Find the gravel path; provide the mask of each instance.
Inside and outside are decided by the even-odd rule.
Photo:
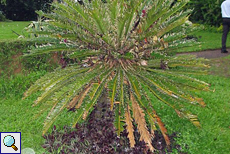
[[[224,57],[230,55],[230,47],[229,49],[227,49],[229,52],[227,53],[221,53],[221,50],[219,49],[213,50],[209,50],[197,52],[192,52],[182,53],[177,54],[179,55],[189,54],[196,55],[198,57],[206,58],[208,59],[219,58]]]

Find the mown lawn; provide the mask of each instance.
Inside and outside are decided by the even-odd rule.
[[[178,142],[186,148],[184,149],[188,148],[188,154],[228,154],[230,150],[230,145],[229,147],[230,139],[230,96],[230,79],[222,76],[214,75],[206,75],[204,76],[197,76],[197,78],[201,80],[211,84],[211,89],[215,92],[206,92],[198,93],[198,96],[202,97],[207,106],[204,108],[196,107],[192,107],[190,110],[197,114],[201,123],[202,127],[201,129],[197,129],[191,124],[185,120],[180,120],[175,116],[169,115],[165,121],[169,121],[168,125],[171,125],[170,130],[172,132],[174,131],[179,132],[179,136]],[[173,117],[171,121],[167,120],[171,117]]]
[[[176,132],[178,135],[177,141],[182,147],[182,151],[186,152],[189,154],[228,154],[230,150],[230,95],[230,61],[230,56],[223,58],[210,60],[210,64],[212,65],[210,75],[198,76],[194,76],[197,78],[211,84],[210,89],[213,91],[198,93],[199,96],[202,97],[207,105],[205,108],[195,107],[191,107],[193,113],[197,114],[201,123],[202,127],[201,129],[194,127],[190,122],[185,119],[181,119],[169,108],[165,105],[160,106],[156,109],[168,129],[169,134]],[[48,112],[44,112],[39,115],[39,106],[32,107],[34,101],[38,93],[22,101],[22,95],[27,88],[40,77],[46,73],[46,71],[38,71],[36,72],[31,72],[26,75],[12,75],[12,77],[4,76],[0,76],[0,117],[1,123],[0,128],[1,132],[21,132],[22,136],[22,149],[27,147],[32,148],[36,151],[37,154],[41,154],[46,151],[41,146],[44,142],[42,134],[43,121]],[[221,33],[217,33],[201,31],[193,35],[197,36],[199,41],[204,42],[202,46],[196,46],[186,49],[186,51],[197,51],[209,49],[221,48]],[[20,33],[24,26],[28,25],[30,22],[16,22],[4,23],[0,22],[0,40],[5,39],[14,39],[18,37],[10,31],[12,29],[18,33]],[[72,114],[68,112],[68,114],[61,115],[55,123],[60,130],[65,125],[70,125]],[[230,41],[228,41],[228,45],[230,48]]]
[[[195,45],[191,47],[187,47],[182,49],[179,49],[178,52],[189,52],[200,51],[212,49],[221,49],[221,45],[222,33],[217,32],[203,31],[200,31],[193,33],[188,36],[193,37],[200,43],[197,45]],[[230,35],[228,35],[227,42],[226,44],[229,49],[230,46]]]
[[[22,30],[32,22],[24,21],[16,21],[14,22],[0,22],[0,40],[3,41],[1,40],[6,40],[17,39],[19,36],[17,34],[21,35],[26,33]]]

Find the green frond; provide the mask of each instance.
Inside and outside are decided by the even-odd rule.
[[[45,101],[57,91],[58,91],[63,87],[67,86],[68,84],[75,83],[79,85],[79,84],[81,85],[80,87],[86,84],[90,80],[94,78],[96,74],[100,74],[100,68],[99,70],[95,68],[93,71],[89,72],[86,72],[91,68],[79,68],[81,69],[76,69],[74,72],[73,68],[69,73],[65,74],[63,74],[67,71],[61,71],[58,76],[57,74],[54,79],[47,80],[50,81],[38,88],[41,88],[39,89],[44,91],[40,97],[35,101],[35,105],[37,105],[37,104]],[[82,75],[86,77],[82,78]],[[99,67],[98,65],[97,68]],[[49,78],[49,75],[48,76]],[[78,77],[80,78],[77,78]]]
[[[120,136],[120,134],[124,129],[124,124],[126,123],[122,122],[125,120],[123,120],[125,116],[124,113],[125,115],[124,108],[125,107],[124,104],[125,104],[124,101],[124,74],[122,69],[120,69],[119,76],[119,86],[118,84],[119,88],[118,87],[119,91],[119,94],[120,96],[118,104],[116,104],[115,114],[115,118],[114,125],[115,125],[118,136]]]
[[[125,15],[123,19],[121,19],[119,24],[118,25],[118,40],[119,38],[119,41],[123,34],[124,36],[124,38],[127,39],[130,32],[134,25],[135,20],[137,15],[136,11],[139,9],[137,8],[143,5],[141,5],[143,1],[144,0],[139,0],[141,1],[138,1],[135,5],[133,1],[127,2],[129,3],[128,6],[130,8],[126,9],[127,13]],[[124,30],[124,35],[123,33]]]
[[[44,36],[40,36],[37,38],[31,38],[31,41],[34,42],[39,43],[37,44],[44,43],[56,43],[60,42],[60,40],[56,38],[53,38]]]
[[[187,17],[188,17],[191,12],[191,10],[185,10],[187,11],[183,11],[177,14],[176,14],[168,19],[164,22],[161,24],[166,25],[170,25],[176,22],[180,22],[180,19]],[[187,23],[186,22],[182,22],[181,25],[183,25],[183,29],[185,27]],[[175,31],[180,29],[179,26],[174,28],[175,30]],[[172,32],[174,32],[174,30],[169,31]],[[187,22],[189,22],[188,20]]]
[[[143,5],[140,4],[142,4],[144,0],[142,0],[138,1],[135,5],[135,2],[131,1],[130,2],[129,8],[130,7],[127,14],[128,16],[127,15],[127,19],[126,22],[127,20],[125,27],[124,36],[127,40],[127,37],[132,28],[133,28],[135,20],[137,15],[136,11],[140,9],[137,9]]]
[[[45,13],[42,11],[37,11],[36,13],[40,15],[38,16],[44,17],[55,20],[56,21],[63,22],[61,23],[65,22],[63,23],[68,23],[68,19],[67,19],[64,17],[58,14],[52,13],[53,14],[49,13],[51,14]]]
[[[164,103],[169,106],[173,108],[174,109],[176,109],[171,103],[167,101],[159,94],[158,95],[159,90],[158,92],[155,88],[153,88],[149,85],[146,83],[144,79],[139,78],[140,82],[144,85],[143,86],[148,88],[148,89],[156,98]]]
[[[171,25],[164,28],[157,32],[157,36],[160,37],[173,29],[178,26],[183,24],[184,22],[188,20],[188,19],[187,15],[186,17],[180,18],[176,21],[174,21],[174,22],[170,24]]]
[[[73,15],[69,14],[69,12],[63,12],[60,10],[56,10],[55,12],[59,15],[55,17],[57,18],[54,20],[59,22],[56,22],[51,21],[51,23],[53,22],[53,24],[61,28],[72,30],[76,30],[76,28],[73,28],[77,25],[79,25],[93,34],[95,34],[92,28],[87,25],[83,22],[79,20],[77,21],[76,22],[76,17]],[[63,18],[66,20],[61,20],[61,23],[59,19],[59,18]],[[71,7],[69,10],[65,10],[67,11],[71,10]],[[51,15],[54,16],[56,15]]]
[[[132,23],[133,25],[134,20],[133,17],[134,19],[135,10],[132,10],[132,13],[131,11],[128,17],[127,16],[127,21],[125,26],[124,37],[126,38],[128,33],[131,29]]]
[[[119,103],[115,105],[115,115],[114,126],[116,127],[117,135],[120,136],[120,133],[123,132],[125,123],[124,124],[124,119],[125,115],[123,114],[125,114],[124,110],[124,106],[125,105],[121,104],[121,102],[117,102]]]
[[[62,88],[60,91],[55,92],[55,93],[52,99],[53,99],[52,102],[54,104],[47,117],[45,121],[44,126],[43,134],[47,133],[46,132],[50,127],[56,119],[60,114],[62,111],[63,113],[64,107],[65,109],[72,98],[82,87],[82,85],[76,84],[71,84],[67,86]]]
[[[64,75],[69,74],[71,72],[79,71],[79,66],[71,66],[65,69],[61,69],[59,68],[57,69],[53,72],[48,73],[44,76],[39,79],[24,93],[24,98],[25,98],[32,94],[33,93],[39,91],[37,90],[45,89],[53,84],[56,80]]]
[[[94,98],[89,102],[85,104],[85,106],[77,110],[76,113],[74,121],[73,127],[75,127],[75,125],[79,122],[82,117],[84,113],[85,112],[90,113],[90,112],[100,96],[101,96],[102,93],[105,85],[108,81],[109,80],[107,80],[111,72],[111,70],[109,70],[109,71],[103,78],[97,89],[96,88],[94,93],[96,94],[92,97]]]
[[[96,89],[98,89],[100,85],[100,83],[98,82],[96,83],[92,83],[92,88],[90,89],[93,89],[89,92],[90,100],[92,100],[95,95]],[[96,81],[95,80],[95,82],[96,82]]]
[[[165,78],[163,78],[160,76],[148,73],[142,75],[138,75],[139,77],[145,81],[147,82],[145,83],[151,85],[155,87],[155,89],[157,89],[166,95],[168,95],[172,97],[181,97],[188,100],[191,100],[190,97],[186,96],[177,86],[173,84],[174,83],[170,81],[172,80],[168,80]],[[165,81],[163,82],[162,83],[162,78]]]
[[[195,100],[192,96],[196,95],[193,93],[192,95],[192,90],[194,90],[190,87],[187,87],[187,86],[180,83],[173,81],[175,80],[168,79],[168,78],[157,75],[149,74],[147,72],[144,78],[145,81],[147,79],[145,77],[146,77],[150,79],[148,80],[153,80],[166,90],[165,92],[159,88],[157,89],[159,90],[164,94],[162,95],[167,95],[173,98],[177,99],[178,102],[180,101],[178,99],[181,98],[185,100],[187,102],[191,104],[198,104],[199,102]],[[149,84],[152,84],[150,81]]]
[[[77,28],[75,27],[74,27],[72,23],[69,21],[59,22],[61,21],[50,20],[52,21],[48,21],[49,24],[56,27],[53,29],[56,30],[55,33],[52,29],[52,32],[54,36],[57,35],[57,34],[62,28],[62,31],[67,29],[71,31],[73,31]]]
[[[188,0],[184,0],[179,3],[177,3],[170,9],[167,10],[169,11],[165,14],[164,15],[163,17],[162,15],[163,19],[162,17],[162,22],[166,20],[173,15],[181,10],[182,10],[182,9],[188,2]],[[172,4],[170,3],[167,5],[169,6]]]
[[[161,70],[154,69],[150,69],[148,68],[147,70],[161,75],[164,76],[168,76],[171,78],[169,79],[174,79],[175,83],[177,81],[181,83],[179,84],[187,85],[189,87],[193,87],[195,91],[195,89],[203,90],[207,90],[209,85],[209,84],[206,83],[197,79],[175,73]],[[191,85],[193,86],[190,86]]]
[[[87,14],[85,13],[83,9],[80,5],[81,4],[78,4],[75,2],[71,0],[63,0],[64,2],[68,4],[68,6],[75,10],[77,14],[78,13],[86,22],[88,19]]]
[[[31,56],[43,54],[51,52],[66,51],[72,51],[76,50],[76,46],[69,45],[62,43],[64,44],[58,44],[52,45],[50,44],[44,45],[35,49],[31,50],[29,54],[25,54],[24,56]]]
[[[100,30],[101,34],[105,34],[105,28],[104,30],[103,20],[102,22],[101,18],[99,18],[98,12],[95,10],[94,10],[90,13],[92,14],[92,18],[95,20],[96,24],[97,25],[99,30]]]
[[[121,43],[121,39],[124,33],[123,34],[124,30],[125,24],[128,18],[128,15],[124,16],[122,19],[121,16],[118,20],[118,29],[117,27],[118,31],[118,39],[119,45],[118,46],[120,49]]]
[[[197,70],[192,68],[179,70],[177,69],[178,68],[174,69],[168,72],[171,72],[182,75],[207,75],[208,74],[208,70]],[[190,65],[189,67],[191,67]]]
[[[110,102],[111,106],[110,108],[112,112],[114,104],[114,103],[116,92],[117,94],[117,82],[119,71],[120,70],[116,70],[116,74],[113,80],[113,84],[112,91],[111,104]]]
[[[144,24],[145,26],[144,31],[146,32],[145,35],[139,40],[143,40],[145,38],[156,35],[160,37],[164,34],[173,29],[177,26],[182,24],[186,21],[186,17],[183,21],[179,16],[177,21],[174,21],[174,24],[170,23],[166,24],[166,28],[161,29],[159,34],[159,30],[158,27],[164,25],[164,22],[169,19],[172,18],[170,19],[174,18],[171,16],[173,15],[184,7],[187,3],[187,1],[182,1],[184,2],[179,3],[179,5],[175,5],[173,8],[169,9],[171,5],[171,3],[168,3],[164,5],[161,6],[163,7],[158,9],[157,13],[153,5],[152,8],[152,9],[148,11],[150,11],[150,15],[148,17],[146,21],[148,23]],[[153,25],[156,21],[157,23],[154,28],[150,31],[148,32],[149,29],[151,25]],[[155,14],[151,15],[153,13]],[[186,14],[188,13],[187,11]]]
[[[86,57],[96,55],[98,55],[102,53],[102,51],[92,50],[86,49],[82,49],[84,50],[78,50],[69,54],[68,57],[72,59],[75,58]]]
[[[151,79],[147,78],[140,75],[142,77],[143,77],[143,79],[147,81],[156,87],[156,89],[158,89],[164,93],[170,96],[174,95],[173,92],[166,89],[165,89]]]
[[[83,88],[82,89],[79,93],[80,94],[78,94],[72,98],[72,99],[69,103],[67,107],[67,109],[72,109],[76,106],[76,108],[79,108],[81,105],[84,99],[90,90],[92,86],[92,83],[91,83],[87,85]],[[75,105],[77,104],[77,106]]]
[[[133,75],[130,75],[128,72],[127,75],[128,79],[134,90],[136,95],[137,95],[138,98],[141,98],[141,96],[138,89],[139,86],[135,84],[131,76]]]
[[[181,55],[183,56],[169,57],[169,58],[165,60],[167,64],[166,64],[169,69],[169,70],[166,71],[169,73],[174,74],[176,73],[181,75],[190,74],[207,74],[207,69],[205,68],[209,68],[209,65],[208,65],[203,62],[208,61],[204,59],[198,59],[194,56],[187,56]],[[162,59],[152,59],[154,60],[149,60],[147,63],[149,64],[143,67],[148,67],[156,69],[161,69],[161,63]]]
[[[115,24],[118,12],[118,8],[119,10],[118,5],[118,0],[114,0],[114,1],[110,3],[113,3],[109,6],[110,12],[110,18],[113,25],[116,24],[116,22]]]
[[[164,41],[170,43],[174,46],[175,44],[174,45],[173,41],[178,40],[180,40],[184,38],[193,31],[189,29],[190,30],[186,29],[184,30],[182,29],[181,31],[181,29],[177,32],[172,32],[167,34],[167,37],[164,38]]]
[[[66,18],[72,21],[73,22],[77,21],[76,20],[75,16],[73,15],[76,15],[76,11],[75,13],[74,10],[70,7],[65,7],[67,6],[62,3],[56,3],[52,4],[54,6],[52,7],[59,8],[52,11],[57,14],[58,14],[58,15]],[[79,15],[78,17],[80,17]],[[62,22],[61,20],[60,22]]]
[[[37,105],[37,104],[45,101],[52,95],[62,87],[66,86],[67,85],[72,82],[76,81],[76,77],[80,75],[80,74],[85,72],[89,70],[89,68],[83,68],[85,69],[80,69],[74,72],[70,73],[66,75],[64,75],[54,81],[51,81],[48,86],[43,87],[42,91],[43,90],[45,90],[41,96],[35,101],[35,105]]]
[[[142,80],[142,84],[143,88],[144,91],[148,91],[149,90],[155,97],[163,102],[175,110],[175,111],[178,115],[178,116],[186,118],[190,120],[195,126],[200,127],[200,124],[198,120],[196,115],[191,114],[189,111],[182,107],[184,105],[178,102],[180,102],[180,99],[177,98],[176,104],[175,105],[171,99],[171,102],[169,102],[166,100],[165,99],[166,97],[163,98],[159,92],[158,92],[159,94],[158,95],[156,90],[153,90],[156,88],[152,88],[151,85],[152,84],[146,83],[146,78]],[[193,104],[194,104],[196,100],[197,99],[191,98],[193,97],[188,98],[181,96],[179,96],[185,98],[183,99],[188,99],[190,101],[195,101],[190,103]],[[201,106],[206,105],[202,103]],[[141,101],[140,99],[139,101]],[[151,106],[150,104],[149,106]]]
[[[77,101],[76,99],[77,103],[75,107],[76,109],[80,108],[84,100],[85,98],[86,100],[86,97],[91,88],[91,85],[90,85],[86,87],[85,88],[85,89],[83,93],[79,94],[79,96],[80,96],[78,100]],[[74,104],[73,103],[73,105],[74,105]]]
[[[45,36],[43,35],[49,36],[47,35],[52,36],[54,36],[52,37],[58,38],[58,36],[52,33],[54,32],[50,31],[44,31],[46,30],[40,31],[41,30],[37,31],[26,31],[32,34],[41,35]],[[46,38],[48,38],[47,36]]]
[[[43,133],[45,133],[56,119],[61,112],[63,112],[63,109],[69,106],[71,102],[70,102],[73,98],[88,82],[92,82],[92,81],[95,77],[95,72],[93,75],[93,72],[89,72],[91,73],[87,73],[83,79],[78,82],[77,82],[74,84],[69,84],[68,86],[64,87],[59,91],[55,92],[54,96],[53,97],[53,103],[54,103],[53,107],[45,120],[44,129]],[[83,101],[87,99],[87,97],[86,99],[87,94],[91,88],[91,86],[89,86],[84,92],[80,94],[80,98],[79,98],[77,106],[80,106],[76,108],[78,112],[81,113],[78,118],[82,118],[83,114],[87,112],[88,113],[90,108],[87,105],[87,101]],[[84,108],[83,110],[81,109],[87,106],[87,110],[85,112]],[[93,89],[95,90],[95,94],[98,90],[98,89]],[[71,106],[74,106],[76,104],[71,104]],[[98,72],[99,74],[96,75],[100,75],[100,73],[101,72]],[[81,106],[82,106],[82,108],[78,108]],[[100,71],[100,69],[99,70],[96,71]],[[95,102],[96,101],[92,102],[95,103]]]
[[[146,21],[145,20],[143,31],[146,32],[147,32],[151,25],[153,24],[161,17],[166,13],[168,9],[167,7],[163,7],[163,5],[158,5],[158,7],[159,11],[156,11],[156,9],[154,5],[150,5],[153,7],[150,9],[146,11],[149,11]]]
[[[135,89],[137,88],[134,88],[138,86],[137,83],[133,82],[132,83],[131,85],[133,86],[130,87],[134,93],[137,99],[141,106],[141,108],[145,110],[148,114],[150,116],[152,112],[152,109],[150,105],[149,107],[149,103],[146,101],[142,101],[146,98],[139,97],[138,95],[144,96],[142,90],[143,88],[141,87],[141,89]],[[143,84],[139,78],[136,78],[136,75],[134,79],[134,77],[134,75],[129,75],[132,76],[133,76],[133,79],[131,80],[135,79],[133,80],[137,80],[141,83],[140,84]],[[130,77],[129,80],[131,79]],[[142,85],[139,86],[140,87]]]
[[[55,121],[56,119],[60,114],[66,106],[66,104],[67,104],[69,100],[68,97],[62,97],[67,95],[62,95],[60,96],[59,96],[50,112],[49,113],[45,120],[43,128],[43,132],[42,134],[44,135]]]
[[[120,81],[120,101],[121,105],[124,105],[124,74],[122,69],[120,69],[120,75],[119,73]]]
[[[146,116],[147,121],[150,125],[150,132],[152,136],[155,136],[154,133],[155,135],[155,131],[157,130],[156,124],[157,126],[157,121],[156,117],[153,112],[147,112],[148,114],[148,116]],[[142,87],[142,95],[144,96],[142,101],[149,102],[148,105],[151,110],[155,109],[154,108],[150,102],[151,102],[150,97],[149,97],[147,92],[146,91],[148,91],[150,93],[147,88],[146,90],[144,89],[146,88]]]
[[[144,110],[149,114],[147,115],[151,115],[150,112],[151,114],[152,110],[151,106],[149,106],[149,103],[145,101],[143,101],[143,98],[138,96],[139,95],[144,96],[142,93],[142,88],[140,89],[135,88],[138,87],[139,87],[142,85],[138,86],[138,84],[137,83],[133,81],[134,79],[135,81],[138,80],[140,83],[141,84],[140,80],[139,80],[136,78],[135,78],[133,74],[131,75],[129,74],[129,78],[128,78],[129,80],[132,86],[130,87],[134,93],[137,98],[137,99],[140,104],[142,109]],[[132,79],[131,78],[132,75],[132,77],[133,79]],[[129,79],[133,80],[131,81],[130,81],[131,80]]]

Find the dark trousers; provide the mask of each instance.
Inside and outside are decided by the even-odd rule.
[[[223,28],[222,43],[222,51],[225,51],[226,49],[226,44],[227,36],[229,31],[230,25],[230,18],[223,18]]]

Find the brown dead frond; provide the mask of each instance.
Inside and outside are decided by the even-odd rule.
[[[75,96],[69,104],[67,108],[68,109],[74,108],[74,107],[77,103],[79,104],[75,107],[78,108],[81,106],[83,100],[89,91],[92,85],[92,84],[88,85],[80,92],[80,94]]]
[[[152,145],[152,136],[149,132],[146,125],[145,116],[143,109],[141,109],[139,105],[135,99],[132,93],[130,96],[130,99],[132,103],[133,111],[133,115],[135,120],[137,124],[138,131],[140,132],[140,141],[144,141],[147,144],[151,151],[154,151],[154,147]]]
[[[167,130],[164,125],[164,124],[161,120],[159,116],[157,115],[155,111],[153,111],[155,116],[157,120],[158,125],[163,136],[165,140],[167,146],[171,145],[170,144],[170,140],[167,134]]]
[[[128,105],[128,108],[125,113],[125,121],[127,126],[126,127],[128,133],[128,137],[130,142],[130,147],[134,147],[135,145],[134,131],[132,121],[133,121],[131,116],[129,110],[130,107]]]

